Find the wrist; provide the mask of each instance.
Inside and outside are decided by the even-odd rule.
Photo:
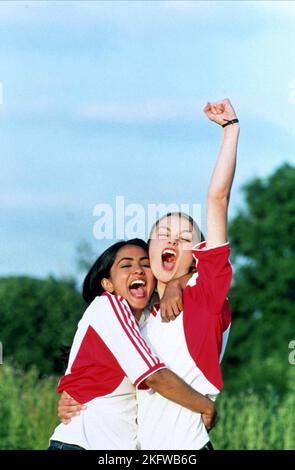
[[[178,278],[170,280],[167,284],[167,286],[172,286],[178,288],[182,289],[181,288],[181,278]]]
[[[206,402],[203,413],[209,415],[213,415],[215,411],[215,404],[208,398],[206,398]]]
[[[239,131],[240,127],[240,126],[239,122],[237,122],[226,126],[222,128],[222,132],[225,134],[235,133]]]
[[[191,278],[192,274],[193,273],[190,273],[186,274],[181,276],[181,277],[174,279],[170,280],[168,284],[182,291],[183,290],[184,290],[186,286],[189,279]]]

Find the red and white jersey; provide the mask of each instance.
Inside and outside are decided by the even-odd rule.
[[[79,323],[70,354],[68,367],[65,374],[61,379],[57,389],[60,394],[64,390],[79,402],[86,405],[87,409],[77,416],[67,425],[61,424],[57,427],[51,439],[80,446],[86,449],[136,449],[137,443],[137,408],[135,387],[145,389],[149,388],[142,383],[147,377],[165,366],[153,353],[142,337],[139,328],[138,322],[133,315],[126,300],[120,297],[106,293],[100,297],[97,297],[87,309]]]
[[[184,309],[174,322],[162,323],[160,313],[156,307],[148,320],[141,330],[142,334],[158,356],[165,362],[167,366],[182,378],[197,391],[203,394],[217,395],[223,386],[220,368],[220,360],[225,348],[231,321],[231,316],[228,301],[226,297],[231,283],[232,271],[229,259],[229,243],[210,249],[206,249],[206,243],[203,242],[193,249],[193,253],[198,262],[197,267],[198,273],[193,275],[183,293],[183,301]],[[138,391],[138,433],[140,445],[143,450],[151,449],[155,450],[168,449],[187,449],[198,450],[210,440],[200,415],[192,412],[172,402],[165,399],[157,393],[150,391],[142,392]]]

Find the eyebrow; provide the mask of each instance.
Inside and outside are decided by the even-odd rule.
[[[171,232],[171,231],[170,227],[162,226],[158,226],[158,229],[165,229],[170,232]],[[192,230],[185,229],[180,232],[182,234],[184,232],[191,233],[189,234],[193,233],[193,230]]]
[[[125,260],[126,262],[126,260],[131,261],[132,261],[136,258],[130,257],[124,257],[120,259],[117,264],[121,263],[120,262]],[[144,257],[140,257],[140,261],[148,259],[146,260],[149,260],[149,257],[147,256],[142,256]]]

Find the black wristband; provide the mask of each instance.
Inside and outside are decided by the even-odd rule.
[[[239,120],[236,118],[232,120],[229,120],[223,119],[228,122],[226,122],[226,123],[222,125],[223,128],[227,126],[235,123],[239,123]]]

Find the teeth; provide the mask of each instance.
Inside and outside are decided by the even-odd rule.
[[[137,284],[144,285],[145,285],[145,282],[142,280],[134,280],[130,285],[131,288],[133,285],[139,285]]]
[[[170,254],[175,256],[176,254],[174,250],[169,249],[165,249],[163,252],[163,254]]]

